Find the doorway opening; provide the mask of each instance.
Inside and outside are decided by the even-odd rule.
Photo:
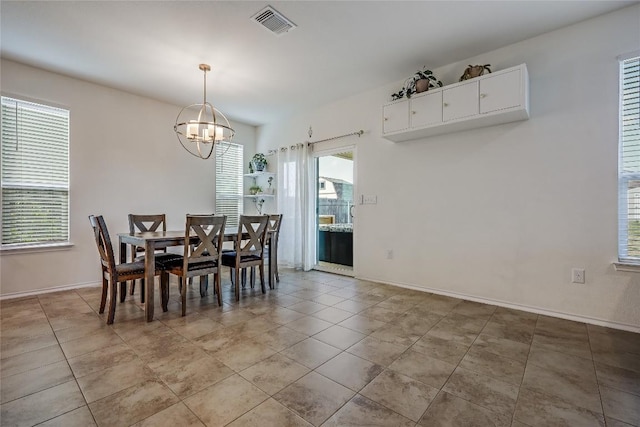
[[[335,153],[316,157],[316,228],[317,232],[316,269],[346,275],[353,276],[353,249],[354,169],[354,151],[342,151]]]

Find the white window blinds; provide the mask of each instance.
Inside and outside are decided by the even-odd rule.
[[[239,222],[239,217],[243,211],[243,146],[238,144],[230,143],[221,143],[216,145],[216,202],[215,213],[219,215],[227,215],[227,220],[226,225],[229,227],[237,227]]]
[[[640,57],[636,56],[620,61],[620,119],[619,144],[620,148],[619,171],[619,261],[640,261]]]
[[[2,245],[20,245],[50,243],[68,241],[69,237],[69,111],[6,97],[1,97],[1,143]]]

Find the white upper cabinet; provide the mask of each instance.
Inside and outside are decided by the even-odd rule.
[[[526,64],[518,66],[440,88],[416,95],[411,98],[386,104],[383,108],[383,137],[395,142],[424,138],[435,135],[529,119],[529,91],[528,76]]]
[[[408,103],[404,103],[400,102],[400,103],[389,104],[384,106],[383,111],[383,125],[384,133],[389,133],[409,129],[409,107]]]
[[[427,92],[423,95],[412,98],[410,104],[411,111],[410,118],[410,123],[412,128],[427,126],[442,122],[442,94],[441,90],[436,92]]]
[[[478,114],[478,83],[476,80],[453,87],[442,89],[442,122],[460,119]]]

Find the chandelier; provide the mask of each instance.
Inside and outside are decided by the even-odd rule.
[[[212,69],[208,64],[200,64],[198,68],[204,72],[204,79],[203,102],[199,104],[194,104],[184,107],[178,114],[174,128],[179,141],[183,148],[191,154],[202,159],[207,159],[211,157],[216,144],[231,141],[235,133],[226,117],[210,103],[206,99],[206,73]]]

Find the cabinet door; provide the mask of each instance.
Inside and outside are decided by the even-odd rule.
[[[445,122],[475,115],[479,113],[478,90],[478,82],[475,81],[448,89],[442,90],[443,102],[443,121]]]
[[[488,76],[480,81],[480,113],[488,113],[509,108],[520,106],[522,103],[521,78],[521,70],[517,69],[509,72],[493,76]]]
[[[421,96],[415,97],[410,100],[410,124],[411,128],[422,127],[442,123],[442,91],[438,91],[431,93],[427,93]]]
[[[383,133],[389,133],[398,131],[408,129],[409,125],[409,101],[402,101],[396,103],[385,105],[383,108]]]

